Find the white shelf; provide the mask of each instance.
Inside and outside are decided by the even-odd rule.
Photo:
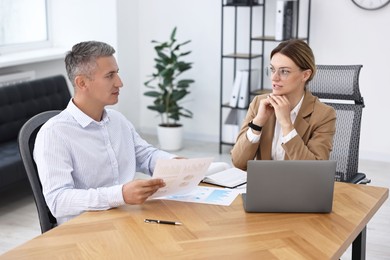
[[[3,68],[27,64],[47,61],[59,59],[63,59],[65,56],[67,50],[60,48],[47,48],[38,50],[22,52],[8,54],[4,54],[0,55],[0,69]]]

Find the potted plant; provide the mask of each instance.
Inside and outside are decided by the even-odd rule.
[[[195,80],[181,78],[182,73],[192,68],[192,63],[181,60],[183,57],[191,53],[191,51],[181,52],[181,47],[189,43],[190,40],[181,43],[177,43],[176,36],[176,26],[172,32],[168,41],[164,42],[152,41],[157,55],[155,59],[155,72],[151,75],[149,80],[143,84],[151,90],[145,92],[143,95],[154,98],[153,104],[146,107],[158,113],[161,117],[161,121],[158,127],[158,138],[161,148],[165,150],[178,150],[182,148],[183,132],[182,125],[179,121],[181,117],[192,118],[193,113],[179,104],[179,102],[190,93],[189,87]]]

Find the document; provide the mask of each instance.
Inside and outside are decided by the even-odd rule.
[[[186,194],[180,195],[175,195],[167,196],[160,199],[188,202],[198,203],[211,204],[216,205],[229,206],[240,193],[239,190],[210,187],[198,186],[191,192]]]
[[[212,163],[209,168],[203,181],[205,183],[207,183],[228,188],[236,188],[247,183],[247,173],[239,168],[232,167],[226,163]]]
[[[158,160],[153,174],[153,178],[160,178],[164,180],[167,186],[159,189],[156,193],[152,195],[149,199],[153,199],[175,194],[175,195],[188,193],[195,189],[204,177],[208,168],[213,160],[213,158],[196,158],[192,159],[172,159]]]

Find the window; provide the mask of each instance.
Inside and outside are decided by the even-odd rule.
[[[0,0],[0,54],[3,53],[34,49],[50,46],[49,35],[48,31],[47,4],[47,0]]]

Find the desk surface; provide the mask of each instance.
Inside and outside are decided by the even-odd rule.
[[[223,206],[155,200],[139,206],[124,206],[106,211],[88,212],[54,229],[49,231],[2,255],[0,259],[115,259],[174,259],[219,258],[226,257],[230,259],[246,258],[267,259],[338,259],[345,251],[388,197],[388,189],[374,186],[340,183],[336,182],[335,187],[333,210],[330,214],[284,213],[244,213],[241,196],[238,196],[231,206]],[[144,223],[145,218],[182,221],[183,226]]]

